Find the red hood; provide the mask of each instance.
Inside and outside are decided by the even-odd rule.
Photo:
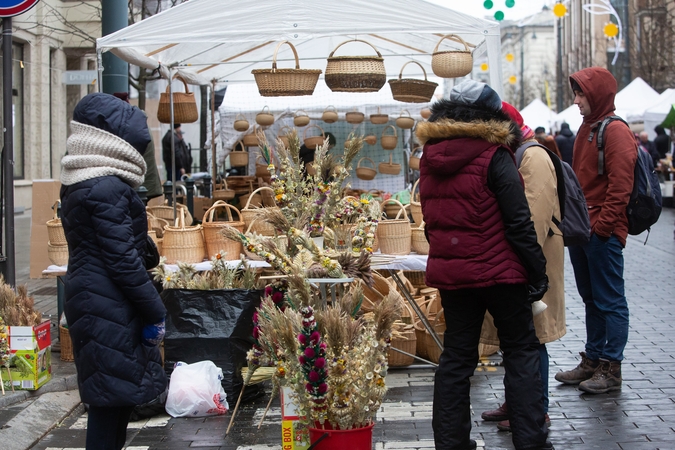
[[[608,115],[612,115],[615,109],[614,101],[617,91],[617,82],[613,75],[605,69],[598,67],[591,67],[578,71],[570,76],[570,80],[574,80],[581,88],[588,99],[591,110],[591,114],[583,118],[584,123],[593,123],[601,120]]]

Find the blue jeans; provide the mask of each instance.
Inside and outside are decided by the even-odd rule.
[[[573,266],[578,291],[585,305],[587,338],[585,349],[587,358],[594,360],[601,358],[613,361],[622,361],[624,349],[628,340],[629,312],[625,292],[623,274],[624,265],[622,245],[613,234],[606,243],[593,234],[588,244],[583,246],[569,247],[570,258]]]

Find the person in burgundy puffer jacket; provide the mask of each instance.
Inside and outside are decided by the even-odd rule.
[[[539,367],[538,341],[534,329],[531,302],[541,299],[548,288],[545,258],[536,236],[522,182],[516,166],[513,152],[521,142],[521,130],[503,110],[500,96],[486,84],[467,79],[452,89],[449,100],[440,100],[433,105],[431,118],[417,126],[417,137],[424,146],[420,169],[420,196],[430,248],[425,284],[439,289],[447,327],[444,337],[444,348],[435,377],[433,419],[435,445],[437,449],[476,449],[476,442],[471,440],[470,381],[478,361],[478,346],[481,327],[486,310],[493,315],[504,356],[505,376],[504,381],[514,445],[517,450],[554,448],[547,440]]]

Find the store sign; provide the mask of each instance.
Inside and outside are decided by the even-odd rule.
[[[37,4],[39,0],[0,0],[0,17],[12,17],[23,13],[27,11]]]
[[[65,71],[62,78],[63,84],[69,85],[73,85],[94,84],[98,77],[98,72],[95,70],[74,70],[70,71]]]

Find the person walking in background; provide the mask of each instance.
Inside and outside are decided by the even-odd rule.
[[[653,162],[655,168],[660,160],[659,154],[653,142],[648,140],[648,133],[645,131],[641,131],[638,136],[638,143],[641,149],[651,155]]]
[[[471,80],[466,80],[452,88],[449,99],[435,102],[429,120],[418,125],[416,134],[424,148],[420,169],[420,196],[430,248],[426,274],[426,284],[439,289],[447,327],[444,336],[444,347],[435,376],[432,424],[436,449],[476,449],[476,442],[471,440],[470,379],[477,365],[480,330],[486,310],[493,316],[504,355],[505,376],[504,380],[515,449],[553,449],[547,437],[539,371],[539,343],[534,330],[531,303],[541,299],[548,288],[545,258],[539,245],[520,177],[515,165],[513,152],[520,144],[521,130],[503,110],[499,95],[486,84]]]
[[[573,153],[574,143],[576,138],[574,134],[571,130],[568,123],[564,122],[561,125],[560,133],[555,137],[555,142],[559,150],[562,160],[566,162],[571,166],[573,159]]]
[[[659,160],[666,158],[666,153],[672,152],[671,146],[671,142],[670,138],[662,126],[658,125],[654,129],[657,135],[653,143],[655,148],[658,155]],[[655,164],[658,164],[658,161],[655,161]]]
[[[583,119],[574,148],[573,167],[585,196],[589,210],[592,234],[588,245],[568,247],[578,290],[585,306],[586,330],[585,351],[580,353],[581,361],[577,367],[571,370],[559,372],[555,375],[556,380],[565,384],[576,385],[584,392],[596,394],[622,389],[621,363],[624,358],[623,352],[627,342],[629,325],[629,310],[625,295],[623,250],[625,246],[628,232],[628,221],[625,211],[632,191],[637,153],[632,131],[622,121],[613,121],[607,127],[604,134],[604,167],[600,170],[597,143],[597,128],[603,119],[614,114],[614,101],[617,90],[617,82],[610,72],[603,68],[594,67],[584,69],[571,75],[570,82],[575,96],[574,103],[578,106]]]
[[[539,126],[534,129],[535,138],[539,140],[540,139],[543,141],[546,137],[548,135],[544,127]]]
[[[162,140],[163,158],[167,175],[167,180],[171,181],[180,180],[182,175],[190,172],[192,163],[192,157],[182,136],[181,124],[174,124],[174,130],[168,130]],[[171,141],[172,137],[174,141],[175,159],[175,178],[171,174],[172,165]]]
[[[166,310],[147,272],[149,255],[145,206],[134,189],[143,183],[146,167],[143,157],[150,141],[145,113],[112,95],[95,93],[85,96],[75,107],[71,124],[72,133],[67,142],[67,154],[62,160],[61,183],[62,221],[70,254],[66,276],[64,309],[72,341],[81,401],[89,405],[86,444],[87,449],[119,450],[124,446],[129,419],[135,405],[149,403],[166,390],[166,379],[158,346],[163,338]]]
[[[566,334],[564,278],[564,246],[563,237],[555,222],[561,220],[560,204],[557,189],[557,178],[554,165],[548,152],[539,145],[527,146],[519,166],[519,171],[523,179],[525,192],[537,238],[546,259],[546,272],[549,282],[549,288],[541,300],[548,306],[545,310],[534,317],[535,334],[539,340],[540,373],[543,396],[543,405],[546,422],[550,423],[548,412],[549,405],[548,390],[549,368],[549,356],[545,344],[559,339]],[[530,129],[526,126],[520,113],[511,105],[504,101],[501,108],[523,131],[523,146],[536,142]],[[508,415],[508,407],[506,401],[498,409],[482,412],[481,417],[487,421],[499,421],[498,428],[504,431],[511,431]],[[484,323],[481,335],[481,342],[488,345],[499,346],[499,341],[492,317],[488,314]]]

